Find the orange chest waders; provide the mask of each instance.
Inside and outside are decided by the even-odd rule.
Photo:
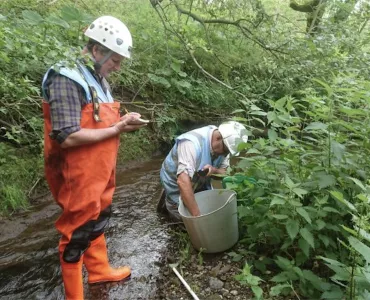
[[[52,193],[55,199],[63,211],[56,223],[56,228],[62,235],[59,245],[59,250],[66,262],[76,262],[87,248],[90,242],[104,232],[104,228],[110,215],[110,207],[115,187],[115,173],[117,153],[119,144],[119,136],[113,137],[97,143],[62,149],[58,143],[49,137],[51,130],[50,109],[48,104],[43,102],[44,118],[44,153],[46,178]],[[119,121],[119,103],[100,103],[99,108],[100,123],[94,120],[94,108],[92,103],[84,106],[81,112],[81,128],[92,129],[98,129],[107,128]]]

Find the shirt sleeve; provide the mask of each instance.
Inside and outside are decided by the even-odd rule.
[[[196,165],[196,155],[195,148],[192,142],[187,140],[184,140],[179,142],[177,147],[178,159],[178,163],[177,176],[184,172],[189,175],[190,179],[194,176]]]
[[[57,140],[58,143],[63,143],[68,136],[73,133],[80,130],[81,112],[81,108],[86,102],[82,89],[79,85],[67,77],[60,75],[56,75],[51,81],[48,87],[49,95],[49,100],[52,128],[51,137]]]

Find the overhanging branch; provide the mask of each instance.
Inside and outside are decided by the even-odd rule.
[[[178,12],[185,15],[189,16],[193,19],[201,24],[205,27],[205,24],[214,24],[231,25],[239,28],[243,35],[254,42],[258,45],[265,50],[269,52],[277,58],[275,52],[286,54],[286,53],[280,50],[273,48],[268,47],[263,41],[256,37],[253,33],[249,28],[242,24],[243,21],[250,22],[246,19],[242,18],[235,21],[224,19],[205,19],[195,14],[180,7],[177,2],[173,0],[172,2],[175,6]]]
[[[231,90],[235,93],[240,96],[245,100],[249,102],[251,102],[252,101],[247,98],[247,96],[242,93],[241,93],[234,88],[220,80],[205,70],[199,63],[196,59],[193,53],[192,49],[189,48],[186,41],[183,38],[177,31],[169,28],[168,27],[164,18],[160,12],[159,12],[158,8],[159,6],[162,11],[164,15],[163,7],[162,9],[161,5],[157,2],[155,6],[153,6],[159,16],[162,23],[165,29],[174,34],[182,43],[196,65],[201,71],[204,74],[208,77],[225,87]],[[168,21],[167,19],[167,23],[170,24]]]

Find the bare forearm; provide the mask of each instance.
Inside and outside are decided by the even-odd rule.
[[[135,131],[147,125],[145,124],[136,124],[132,125],[132,122],[136,120],[141,115],[137,113],[130,113],[132,114],[127,114],[120,118],[118,122],[112,126],[107,128],[95,129],[88,129],[84,128],[80,130],[69,135],[61,145],[62,148],[66,148],[78,146],[100,142],[107,139],[118,135],[124,132],[128,132]]]
[[[226,169],[224,168],[215,168],[213,175],[214,174],[226,174]]]
[[[194,193],[192,188],[192,184],[189,176],[185,173],[181,173],[178,177],[177,182],[179,187],[181,198],[188,210],[192,216],[199,216],[200,214],[199,208],[195,200]]]
[[[88,129],[84,128],[80,130],[69,135],[66,139],[61,145],[62,148],[66,148],[96,143],[107,139],[115,136],[119,134],[119,131],[114,127],[115,126],[106,128],[98,129]]]
[[[207,164],[207,165],[204,166],[203,169],[204,170],[208,169],[209,170],[207,174],[207,176],[211,176],[215,174],[226,174],[226,168],[217,168]]]

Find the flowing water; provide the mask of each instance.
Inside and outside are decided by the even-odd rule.
[[[86,272],[84,271],[84,287],[86,299],[155,299],[157,291],[157,280],[160,270],[160,259],[170,241],[169,226],[156,214],[156,202],[160,194],[159,171],[162,159],[154,159],[149,162],[118,168],[117,173],[117,186],[113,202],[113,213],[106,234],[110,260],[113,266],[130,265],[132,269],[131,280],[124,283],[120,282],[90,286],[86,282]],[[54,223],[60,212],[59,207],[51,201],[43,201],[43,204],[33,207],[32,210],[10,220],[0,222],[0,277],[0,299],[64,299],[57,247],[59,236],[54,227]]]

